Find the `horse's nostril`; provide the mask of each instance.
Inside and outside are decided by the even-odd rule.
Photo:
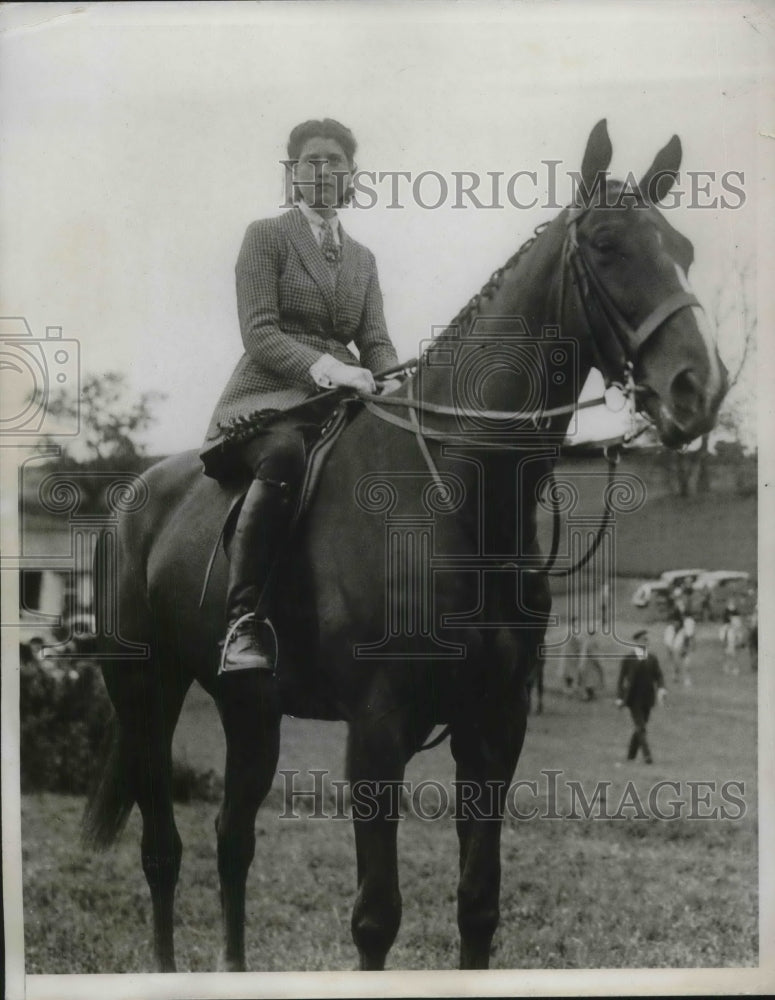
[[[692,369],[687,368],[678,373],[674,378],[671,387],[672,400],[676,411],[686,416],[693,416],[704,408],[704,391],[701,381]]]

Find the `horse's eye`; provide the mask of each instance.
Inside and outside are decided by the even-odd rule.
[[[614,241],[610,236],[604,235],[600,235],[593,238],[591,242],[593,249],[599,252],[604,253],[612,252],[616,249],[616,245]]]

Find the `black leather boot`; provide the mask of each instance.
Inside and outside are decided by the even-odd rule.
[[[232,543],[227,594],[227,634],[223,646],[219,673],[246,670],[275,671],[278,650],[276,632],[267,617],[270,578],[279,552],[287,538],[292,510],[287,484],[255,479],[250,486],[239,514]]]

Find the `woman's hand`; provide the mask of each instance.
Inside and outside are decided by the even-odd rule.
[[[370,393],[376,393],[376,387],[372,373],[364,368],[344,363],[330,355],[324,354],[308,369],[315,383],[324,388],[343,387],[350,387],[358,391]]]

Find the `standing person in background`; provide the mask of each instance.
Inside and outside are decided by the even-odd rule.
[[[748,643],[751,670],[757,673],[758,669],[758,603],[750,617]]]
[[[647,737],[646,728],[652,708],[657,700],[662,704],[666,695],[662,671],[656,656],[648,651],[648,631],[639,629],[633,636],[633,640],[642,644],[622,659],[618,683],[618,695],[616,704],[620,708],[625,705],[629,708],[635,728],[630,740],[627,756],[627,760],[634,760],[641,748],[646,763],[651,764],[653,760]]]
[[[739,675],[738,656],[738,651],[744,644],[744,633],[742,620],[735,597],[731,596],[727,601],[724,613],[722,626],[719,635],[724,652],[722,669],[724,673],[735,676]]]
[[[561,665],[563,690],[567,695],[571,696],[575,693],[578,681],[581,658],[582,643],[579,632],[577,616],[572,616],[570,634],[564,647]]]
[[[604,686],[604,676],[599,657],[599,650],[594,625],[590,624],[587,629],[587,633],[582,640],[579,666],[578,681],[579,693],[584,700],[591,701],[595,699]]]

